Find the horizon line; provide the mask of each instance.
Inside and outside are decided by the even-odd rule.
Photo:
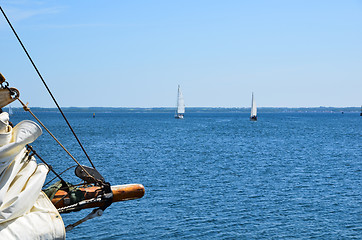
[[[146,107],[126,106],[121,106],[117,107],[111,106],[61,106],[61,108],[133,108],[144,109],[163,108],[167,108],[174,109],[177,107],[161,106]],[[360,108],[360,106],[309,106],[290,107],[280,106],[276,106],[278,107],[273,106],[269,107],[268,106],[264,107],[258,107],[258,109],[267,108],[287,108],[285,109],[292,108]],[[237,108],[242,109],[249,109],[252,107],[225,107],[221,106],[215,107],[205,106],[199,107],[201,106],[191,106],[189,107],[184,107],[187,108],[216,108],[233,109]],[[52,107],[47,107],[33,106],[30,108],[43,108],[48,109],[57,108],[56,106]],[[12,108],[24,108],[22,107],[16,107],[12,106]],[[9,106],[10,105],[3,107],[4,108],[8,108]]]

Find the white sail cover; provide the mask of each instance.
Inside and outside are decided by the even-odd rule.
[[[25,145],[34,141],[41,135],[42,131],[40,127],[35,123],[31,121],[22,121],[13,128],[9,124],[9,117],[8,113],[4,112],[0,114],[0,239],[10,240],[15,239],[65,239],[65,230],[63,221],[57,210],[45,194],[41,190],[48,172],[48,167],[43,164],[37,164],[34,157],[28,157]]]
[[[184,114],[185,112],[185,108],[184,99],[179,85],[178,87],[178,91],[177,106],[177,114]]]
[[[252,96],[251,111],[251,117],[256,116],[257,116],[257,109],[254,97],[254,95],[252,92]]]

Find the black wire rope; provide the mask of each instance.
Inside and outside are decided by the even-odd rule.
[[[28,151],[31,152],[29,156],[30,158],[33,155],[35,155],[47,166],[49,170],[53,172],[56,176],[57,177],[59,178],[62,183],[66,185],[66,183],[64,179],[51,167],[53,166],[51,166],[39,156],[33,148],[28,143],[26,146]]]
[[[60,176],[64,173],[72,168],[76,167],[78,165],[74,165],[70,167],[69,167],[65,170],[62,172],[58,174],[56,174],[57,175],[42,186],[46,186],[50,183],[57,178],[58,178],[58,175]]]
[[[70,124],[66,117],[61,109],[52,93],[46,83],[38,69],[33,61],[25,47],[19,37],[8,18],[7,17],[1,6],[0,5],[0,9],[5,18],[16,37],[26,54],[28,58],[33,66],[44,85],[50,95],[57,107],[67,124],[73,134],[80,146],[83,151],[94,169],[95,169],[95,167],[93,163],[87,153],[76,134]]]

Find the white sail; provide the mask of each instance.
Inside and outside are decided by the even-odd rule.
[[[185,112],[185,107],[184,100],[180,87],[180,85],[178,85],[178,91],[177,106],[177,114],[184,114]]]
[[[9,104],[8,108],[9,108],[8,110],[9,112],[8,111],[9,115],[12,115],[13,113],[11,106]]]
[[[25,148],[26,145],[33,142],[42,132],[41,128],[34,122],[25,120],[19,123],[13,128],[9,125],[9,117],[8,113],[4,112],[0,114],[0,239],[65,239],[65,229],[62,219],[57,210],[45,194],[41,190],[47,174],[49,170],[47,166],[43,164],[37,164],[35,158],[29,154]]]
[[[254,95],[252,92],[252,96],[251,111],[251,117],[253,117],[257,116],[257,109],[254,97]]]

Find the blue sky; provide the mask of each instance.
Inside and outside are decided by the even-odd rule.
[[[173,107],[176,103],[177,84],[181,85],[187,107],[250,107],[252,91],[255,95],[257,105],[263,107],[361,106],[362,102],[362,1],[305,0],[287,1],[260,0],[256,1],[202,1],[150,1],[84,1],[26,0],[0,1],[2,6],[61,106],[148,107]],[[33,106],[50,107],[54,105],[2,16],[0,20],[0,69],[12,86],[20,90],[22,100]]]

